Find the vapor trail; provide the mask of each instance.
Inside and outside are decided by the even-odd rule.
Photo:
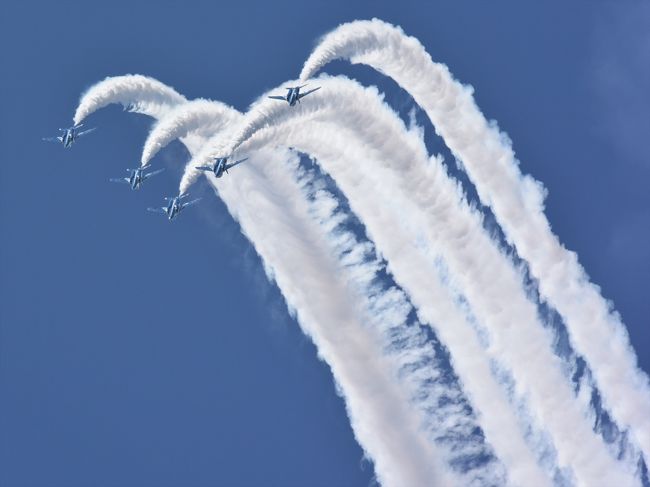
[[[227,180],[217,184],[214,178],[210,179],[231,212],[240,223],[245,234],[251,239],[269,274],[276,280],[290,308],[295,310],[302,328],[312,338],[322,356],[330,366],[343,394],[355,435],[364,449],[374,461],[378,478],[386,485],[449,485],[451,480],[439,463],[436,448],[423,437],[417,417],[409,407],[403,391],[396,383],[391,369],[376,347],[376,336],[362,325],[357,303],[336,277],[336,264],[318,226],[310,220],[304,199],[282,166],[285,158],[275,152],[261,151],[258,158],[252,157],[249,165],[241,166],[236,185]],[[113,98],[117,100],[125,98],[118,93]],[[189,145],[193,153],[198,147]]]
[[[89,115],[99,109],[111,104],[120,104],[131,111],[148,115],[157,118],[164,115],[171,107],[186,102],[186,98],[179,94],[175,90],[152,78],[140,75],[123,75],[125,76],[109,77],[97,83],[87,90],[82,96],[74,116],[74,124],[80,123]]]
[[[338,264],[333,257],[320,228],[310,220],[306,202],[291,179],[287,177],[281,158],[258,153],[251,157],[250,165],[242,165],[237,178],[225,178],[216,182],[214,176],[209,176],[223,200],[238,220],[278,284],[290,308],[294,309],[303,330],[315,343],[322,358],[330,365],[335,379],[343,392],[355,437],[374,461],[378,478],[383,485],[447,485],[453,483],[440,464],[437,449],[422,436],[419,422],[402,390],[396,387],[393,373],[386,360],[378,353],[376,335],[359,321],[358,304],[337,276]]]
[[[650,462],[650,388],[647,375],[640,370],[625,327],[620,317],[600,294],[600,289],[590,282],[575,253],[567,250],[553,233],[543,210],[544,190],[541,184],[529,176],[522,175],[508,137],[499,131],[496,123],[487,121],[475,103],[471,89],[454,80],[447,67],[434,62],[417,39],[405,35],[402,30],[378,20],[347,23],[325,36],[304,65],[300,78],[306,80],[331,60],[342,58],[368,65],[389,76],[410,93],[423,109],[454,155],[461,160],[483,203],[491,207],[508,240],[528,263],[531,273],[538,281],[540,295],[561,314],[568,331],[573,348],[584,357],[592,371],[604,405],[619,425],[629,429],[634,440],[643,452],[646,462]]]
[[[413,369],[414,364],[427,364],[400,376],[403,382],[411,383],[411,397],[417,397],[420,409],[425,411],[425,417],[429,425],[429,430],[436,439],[436,444],[450,443],[449,438],[464,438],[461,442],[455,441],[451,449],[445,455],[451,465],[460,458],[485,458],[490,452],[481,451],[481,446],[471,441],[472,433],[476,427],[464,407],[455,398],[455,393],[447,386],[438,385],[432,390],[432,384],[436,384],[438,372],[434,369],[432,350],[424,342],[425,338],[419,337],[413,330],[405,329],[400,321],[403,315],[404,299],[397,290],[389,290],[379,291],[374,283],[370,283],[375,277],[377,270],[375,263],[362,261],[354,263],[354,271],[350,279],[361,287],[359,301],[374,303],[365,305],[373,321],[380,321],[379,329],[388,330],[390,339],[398,343],[399,369]],[[355,243],[353,235],[337,233],[331,245],[336,246],[344,262],[348,262],[345,267],[349,272],[351,256],[363,256],[368,253],[367,246]],[[466,477],[466,481],[471,478],[483,485],[499,478],[491,464],[486,467],[474,467]],[[186,127],[189,117],[178,117],[183,111],[179,109],[161,121],[160,125],[175,125],[180,133],[187,133]],[[318,201],[317,207],[328,209],[332,206],[324,196],[322,191],[318,191],[316,196],[305,192],[305,198]],[[338,217],[330,215],[327,222],[321,218],[320,224],[329,229]],[[488,366],[481,370],[477,370],[476,379],[480,379],[485,375],[489,376]],[[228,140],[224,133],[219,132],[214,135],[215,139]],[[518,446],[517,440],[508,439],[510,445]],[[495,418],[499,418],[502,411],[495,411]],[[177,118],[180,124],[172,121]],[[506,415],[505,422],[510,420]],[[528,479],[537,477],[530,475]]]
[[[447,290],[443,289],[432,262],[417,244],[421,238],[413,228],[404,228],[382,201],[386,201],[404,211],[403,202],[390,198],[382,193],[378,199],[373,189],[384,183],[367,176],[353,167],[371,155],[362,149],[354,134],[347,129],[331,122],[314,121],[306,125],[302,121],[290,122],[265,129],[243,146],[248,150],[267,145],[280,144],[289,145],[316,158],[321,165],[335,177],[340,169],[332,169],[334,165],[350,168],[349,182],[336,181],[347,195],[353,210],[360,216],[370,236],[388,262],[388,268],[399,285],[405,290],[416,307],[421,321],[430,325],[450,353],[453,367],[477,415],[477,420],[498,458],[504,463],[509,480],[514,485],[550,485],[551,466],[547,474],[541,470],[524,439],[523,434],[505,394],[491,373],[491,365],[473,329]],[[376,165],[376,161],[372,160],[367,163]]]
[[[506,477],[502,464],[495,460],[492,451],[477,432],[476,418],[468,410],[466,401],[460,389],[450,384],[437,367],[438,360],[435,351],[419,327],[405,326],[412,308],[403,292],[385,284],[380,276],[383,267],[377,259],[373,245],[368,242],[360,242],[351,230],[346,228],[347,214],[340,208],[337,200],[315,180],[304,182],[310,177],[300,176],[303,192],[313,208],[313,213],[321,227],[326,231],[326,237],[336,251],[337,257],[344,266],[337,272],[349,282],[352,289],[357,291],[359,302],[368,313],[368,323],[380,334],[385,355],[398,369],[400,382],[409,392],[412,404],[423,417],[423,427],[428,433],[430,440],[435,442],[439,454],[446,464],[452,466],[460,485],[506,485]]]
[[[477,315],[490,334],[491,344],[488,351],[494,359],[504,363],[512,373],[520,392],[526,395],[532,413],[553,437],[560,466],[571,466],[580,484],[593,485],[603,482],[629,485],[633,480],[609,455],[604,445],[587,424],[585,413],[578,406],[558,359],[551,351],[551,338],[539,322],[536,306],[527,299],[519,276],[507,258],[500,253],[483,228],[478,214],[470,210],[458,186],[434,160],[429,160],[421,140],[409,137],[400,119],[381,100],[374,89],[361,89],[358,84],[342,78],[318,80],[324,89],[310,97],[310,102],[291,109],[271,105],[271,101],[260,101],[261,107],[252,109],[241,133],[254,134],[251,126],[271,128],[285,119],[300,119],[309,137],[320,140],[324,151],[336,141],[348,152],[358,137],[364,139],[365,147],[376,148],[377,154],[372,159],[380,164],[369,164],[362,154],[356,164],[338,164],[325,167],[352,202],[365,194],[371,198],[365,205],[358,205],[355,211],[367,226],[377,211],[377,195],[393,209],[393,222],[383,224],[384,228],[394,228],[404,221],[410,221],[411,228],[422,228],[430,242],[437,245]],[[355,132],[355,137],[342,137],[336,129],[323,134],[310,128],[310,122],[323,111],[323,119],[335,122],[340,131],[344,126]],[[396,277],[397,281],[407,290],[417,306],[425,306],[426,302],[416,300],[414,294],[419,289]],[[398,238],[392,231],[384,239],[372,231],[374,241],[384,254],[383,245],[393,244],[385,239]],[[223,142],[221,146],[233,151],[241,137],[236,135],[231,143]],[[314,154],[321,163],[337,161]],[[362,191],[360,185],[375,178],[374,183]],[[393,258],[388,258],[389,266],[395,266]],[[356,167],[360,171],[354,175],[350,174]],[[288,145],[296,146],[292,139]],[[313,151],[321,147],[309,147]]]
[[[196,169],[196,167],[208,164],[216,157],[231,157],[235,148],[256,131],[260,129],[271,118],[267,113],[267,109],[272,114],[276,113],[277,105],[261,103],[255,103],[252,107],[227,133],[218,133],[209,138],[206,142],[187,164],[179,186],[179,191],[183,193],[187,192],[189,188],[198,178],[203,172]]]
[[[178,106],[156,123],[150,132],[145,142],[141,159],[142,166],[146,165],[158,152],[173,140],[191,136],[204,138],[217,132],[221,133],[222,129],[240,118],[241,114],[235,109],[217,101],[202,99],[196,99]]]
[[[401,371],[401,382],[410,390],[409,395],[423,413],[425,424],[441,450],[446,451],[445,456],[450,464],[468,462],[470,458],[489,458],[490,452],[471,439],[476,428],[475,422],[471,419],[457,393],[447,385],[441,384],[435,366],[435,354],[425,338],[411,327],[404,327],[408,306],[403,295],[396,289],[379,289],[376,274],[378,270],[376,262],[364,260],[371,251],[367,244],[359,244],[350,233],[336,230],[337,221],[341,216],[340,212],[334,215],[327,212],[335,208],[322,191],[307,191],[302,183],[305,199],[313,201],[312,206],[319,208],[319,223],[334,236],[329,237],[330,245],[336,248],[345,269],[338,272],[340,278],[348,274],[347,280],[359,289],[359,302],[364,303],[368,313],[368,321],[373,322],[396,355],[392,360]],[[484,466],[471,466],[463,476],[465,485],[470,483],[482,485],[499,483],[500,475],[492,462]],[[191,124],[191,117],[181,116],[183,109],[179,108],[160,121],[160,125],[176,126],[178,133],[187,134]]]

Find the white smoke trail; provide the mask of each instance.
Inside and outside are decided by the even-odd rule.
[[[150,132],[145,142],[141,159],[142,166],[146,165],[159,151],[172,141],[176,139],[181,139],[189,135],[206,137],[222,130],[227,124],[234,123],[242,116],[236,109],[217,101],[201,99],[196,99],[180,105],[156,123]]]
[[[477,412],[479,423],[499,459],[505,464],[509,480],[514,485],[549,485],[549,476],[541,471],[525,442],[510,405],[490,370],[490,363],[473,330],[447,291],[441,286],[432,263],[417,245],[419,238],[416,233],[401,226],[384,204],[379,204],[371,189],[382,183],[373,178],[367,178],[358,171],[351,171],[354,190],[349,192],[349,184],[341,184],[341,188],[348,193],[351,206],[363,217],[363,222],[382,255],[388,260],[390,270],[399,284],[407,291],[417,308],[421,321],[430,324],[450,352],[453,366],[473,407]],[[266,129],[246,145],[248,149],[274,143],[291,145],[318,158],[320,164],[329,171],[336,164],[350,168],[369,155],[358,147],[353,133],[346,133],[346,129],[330,123],[316,122],[305,125],[300,121]],[[404,210],[401,201],[380,197],[384,200]],[[373,208],[369,215],[358,208],[362,205]],[[340,139],[332,138],[332,133],[337,133]]]
[[[509,242],[515,246],[519,255],[528,262],[531,274],[538,280],[540,295],[559,312],[565,323],[574,349],[585,358],[592,371],[604,404],[618,424],[629,429],[634,440],[643,452],[646,462],[650,461],[650,395],[649,379],[639,368],[625,328],[620,317],[600,294],[599,288],[591,282],[574,253],[566,249],[553,233],[543,210],[544,188],[529,176],[522,175],[507,136],[499,131],[495,123],[486,121],[473,99],[471,89],[454,80],[447,67],[434,62],[417,39],[405,35],[402,30],[378,20],[346,23],[324,37],[305,64],[300,79],[306,80],[330,60],[341,58],[368,65],[389,76],[410,93],[426,113],[455,156],[461,160],[483,203],[491,207]]]
[[[358,241],[354,234],[345,228],[345,222],[348,218],[338,206],[337,200],[328,192],[312,181],[304,184],[308,177],[302,176],[305,198],[310,201],[319,224],[325,229],[331,246],[335,248],[343,267],[338,273],[347,280],[358,293],[360,302],[368,314],[368,320],[383,338],[384,349],[390,351],[388,356],[400,372],[400,381],[409,391],[412,403],[423,413],[425,426],[446,464],[451,465],[459,478],[461,485],[506,485],[505,474],[502,465],[488,459],[493,456],[480,438],[476,438],[477,425],[473,417],[468,413],[465,401],[460,390],[446,383],[436,365],[437,361],[435,351],[423,333],[413,326],[405,326],[411,307],[402,292],[395,288],[388,288],[382,284],[380,274],[382,267],[376,259],[372,244]]]
[[[209,164],[211,160],[217,157],[228,157],[232,156],[233,150],[253,133],[258,130],[270,119],[272,119],[277,110],[278,106],[276,100],[276,104],[258,102],[253,105],[250,111],[245,114],[238,123],[231,128],[227,134],[223,133],[218,133],[211,137],[194,156],[187,165],[179,186],[181,194],[187,192],[189,188],[198,178],[203,172],[195,169],[198,166]],[[264,100],[265,96],[261,96],[259,100]]]
[[[416,285],[404,286],[411,294],[419,292],[421,297],[419,303],[426,311],[423,317],[430,323],[445,327],[435,330],[449,349],[454,359],[454,366],[481,416],[481,424],[489,441],[494,445],[497,455],[507,461],[507,465],[513,470],[517,485],[524,485],[534,479],[536,485],[543,485],[543,478],[521,437],[521,432],[510,416],[502,413],[510,409],[508,405],[490,373],[490,367],[473,332],[458,311],[447,293],[441,289],[429,262],[420,255],[417,249],[410,249],[418,237],[407,235],[400,244],[393,244],[400,252],[390,253],[380,246],[382,253],[388,257],[391,268],[395,268],[397,259],[407,262],[419,259],[416,265],[411,265],[408,275],[420,274]],[[334,155],[321,152],[324,145],[333,150],[335,144],[327,144],[327,140],[341,139],[341,132],[336,137],[337,128],[312,123],[305,125],[307,131],[315,136],[321,134],[326,139],[318,145],[300,145],[300,147],[317,156],[321,162],[326,159],[338,160],[349,167],[359,164],[359,160],[368,155],[361,153],[357,158],[347,155],[355,144],[348,145],[344,154],[336,151]],[[282,125],[268,130],[263,138],[245,144],[245,152],[250,152],[260,145],[284,142],[297,145],[297,134],[292,127]],[[378,224],[362,213],[364,222],[368,227],[377,243],[381,240],[376,234],[383,231],[383,240],[390,239],[399,224],[399,219],[387,217]],[[337,102],[343,105],[355,97],[365,109],[369,102],[357,93]],[[356,190],[347,193],[352,203],[356,201],[359,194],[372,195],[356,186]],[[327,97],[340,92],[340,86],[327,85]],[[322,105],[312,101],[308,107],[316,107],[319,112],[323,110]],[[397,200],[390,197],[380,198],[395,205]],[[304,124],[308,115],[303,115],[295,123]],[[336,122],[342,121],[335,108],[330,113],[337,113]],[[365,121],[351,123],[368,127]],[[380,136],[387,129],[384,127],[377,131]],[[296,114],[285,109],[278,108],[282,112]],[[359,181],[363,182],[365,177],[359,174]],[[371,207],[375,204],[368,201],[367,206]],[[373,211],[379,211],[376,204]],[[351,133],[348,138],[355,138]]]
[[[548,485],[548,478],[541,473],[522,438],[522,433],[512,415],[512,410],[490,371],[490,365],[473,331],[463,318],[438,283],[431,261],[425,258],[415,244],[418,237],[399,227],[393,215],[382,220],[379,215],[374,220],[364,215],[364,221],[372,238],[389,263],[389,267],[397,282],[406,290],[417,307],[422,320],[433,324],[435,331],[450,352],[454,368],[458,374],[465,391],[479,414],[479,423],[484,431],[487,439],[493,446],[497,455],[506,465],[509,476],[514,485]],[[357,155],[349,141],[345,139],[346,154],[352,154],[347,158],[338,153],[325,157],[324,149],[310,147],[311,138],[301,142],[293,133],[286,143],[319,157],[325,168],[331,170],[328,161],[332,160],[351,165],[359,163],[363,154]],[[365,185],[358,186],[355,191],[367,190],[366,194],[372,195],[373,188],[381,186],[384,182],[366,181]],[[403,211],[407,210],[400,202],[381,194],[379,198],[387,200]],[[309,125],[311,130],[326,132],[326,127],[315,123]],[[382,244],[381,232],[390,234],[389,246]],[[274,131],[271,143],[279,143],[284,138]],[[336,145],[336,140],[328,135],[324,144]],[[341,127],[336,127],[332,129],[341,135]],[[378,214],[380,209],[375,206],[373,211]],[[372,198],[370,205],[376,204],[376,199]],[[350,195],[351,204],[357,199]],[[303,126],[296,131],[309,130]]]
[[[211,179],[229,210],[238,220],[280,288],[289,306],[295,310],[301,327],[317,346],[319,354],[330,366],[345,398],[352,427],[359,442],[374,461],[378,478],[383,485],[447,485],[453,483],[440,464],[438,451],[421,435],[419,423],[401,389],[397,388],[387,363],[376,351],[377,337],[359,322],[359,311],[349,290],[341,286],[336,271],[338,265],[326,245],[321,230],[309,219],[305,201],[287,175],[281,158],[274,154],[257,152],[239,171],[238,178]]]
[[[351,262],[353,256],[363,257],[367,252],[367,247],[356,243],[349,233],[342,237],[339,232],[334,239],[339,255],[344,255],[347,272],[354,265],[351,280],[361,286],[360,296],[371,296],[371,303],[365,307],[374,310],[368,314],[370,321],[380,322],[379,328],[390,334],[391,339],[399,343],[399,368],[414,367],[408,364],[429,364],[429,367],[419,367],[418,370],[402,376],[403,380],[411,382],[411,397],[419,397],[419,407],[427,412],[430,424],[429,429],[436,438],[438,445],[442,443],[445,436],[463,438],[461,444],[453,444],[453,451],[447,450],[446,457],[449,463],[458,462],[458,458],[484,457],[488,454],[470,441],[475,425],[467,416],[467,412],[461,406],[448,386],[438,386],[431,390],[431,385],[436,383],[437,372],[433,367],[430,348],[425,344],[420,345],[423,339],[411,330],[399,326],[403,320],[404,299],[396,290],[378,291],[375,285],[369,282],[376,273],[376,265],[362,261]],[[178,134],[187,134],[194,125],[194,118],[189,114],[194,109],[187,104],[180,107],[159,122],[160,126],[173,126]],[[465,475],[463,484],[477,483],[481,485],[503,483],[494,480],[500,477],[489,464],[486,468],[473,468],[469,475]],[[321,191],[314,198],[321,211],[332,207]],[[320,217],[320,223],[327,228],[337,221],[336,217],[328,214],[327,218]],[[485,368],[476,375],[477,380],[490,371]],[[198,107],[198,111],[204,111],[206,107]],[[222,135],[218,133],[214,136],[218,138]],[[510,440],[516,446],[516,441]]]
[[[140,75],[125,75],[114,77],[108,77],[89,88],[82,96],[73,119],[75,124],[81,123],[84,119],[95,111],[111,104],[121,104],[130,111],[145,114],[157,118],[162,116],[172,107],[178,104],[186,102],[186,98],[179,94],[175,90],[152,78]]]
[[[605,481],[630,484],[631,478],[609,455],[601,441],[588,426],[584,413],[577,406],[558,359],[551,353],[551,339],[540,325],[535,306],[526,298],[521,281],[509,261],[500,253],[483,229],[477,214],[469,210],[456,184],[439,168],[439,178],[427,166],[428,157],[421,141],[410,141],[399,118],[377,98],[376,90],[362,90],[352,81],[341,79],[319,79],[324,89],[311,96],[311,101],[293,109],[269,108],[270,102],[260,102],[267,107],[251,111],[257,127],[270,127],[284,119],[299,117],[309,137],[320,140],[325,149],[336,142],[348,152],[354,141],[354,137],[341,137],[337,130],[328,131],[324,138],[306,122],[325,110],[324,119],[336,122],[336,127],[347,127],[366,139],[365,145],[378,151],[374,158],[392,170],[382,171],[381,166],[365,163],[362,155],[356,164],[328,166],[328,170],[351,201],[365,192],[359,189],[361,183],[376,177],[375,183],[367,188],[367,194],[374,198],[383,191],[382,200],[391,202],[391,208],[400,207],[387,228],[393,228],[402,221],[411,221],[414,228],[422,226],[430,240],[439,244],[474,309],[489,331],[492,342],[489,351],[495,359],[506,363],[522,392],[526,393],[535,418],[546,427],[554,439],[560,465],[572,467],[579,482],[589,485]],[[367,226],[377,209],[376,202],[355,210]],[[409,293],[415,292],[417,287],[400,282]],[[381,249],[380,242],[387,243],[375,234],[372,238]],[[353,176],[349,175],[357,166],[365,168]],[[236,148],[234,143],[222,142],[223,147]],[[247,133],[255,133],[248,128],[254,124],[249,121],[245,125]],[[319,154],[317,158],[322,163],[328,159]],[[389,265],[394,265],[393,258],[388,258]]]
[[[463,410],[453,411],[445,413],[445,402],[438,400],[442,393],[446,398],[447,408],[454,406],[459,401],[449,401],[453,396],[448,387],[441,392],[434,394],[422,390],[422,385],[411,395],[424,397],[425,403],[423,407],[429,411],[428,417],[432,416],[431,411],[435,411],[435,416],[440,418],[431,425],[430,430],[440,435],[448,434],[450,425],[455,425],[455,435],[465,438],[463,447],[454,444],[454,451],[445,455],[449,458],[454,457],[458,458],[462,456],[468,458],[472,455],[471,448],[477,449],[467,438],[471,437],[471,432],[474,428],[471,422],[467,422],[467,413]],[[192,117],[188,116],[191,108],[187,106],[185,110],[181,107],[160,121],[159,125],[174,126],[179,134],[187,134],[189,126],[193,128]],[[388,301],[395,306],[393,310],[384,305],[370,314],[375,318],[387,315],[387,317],[383,318],[384,322],[396,322],[395,313],[400,316],[399,310],[403,307],[396,302],[395,292],[391,291],[383,294],[391,296]],[[402,344],[399,354],[415,363],[431,362],[431,358],[426,360],[426,350],[415,349],[407,350]],[[349,260],[351,256],[360,254],[357,250],[359,246],[351,242],[351,236],[343,238],[344,246],[339,242],[339,254],[346,255],[345,259]],[[362,262],[356,264],[356,275],[361,274],[366,280],[376,272],[373,265]],[[400,340],[404,343],[414,342],[414,337],[406,339],[403,336],[406,331],[402,329],[397,330],[394,325],[390,326],[384,325],[380,328],[392,328],[391,335],[394,340]],[[420,380],[425,384],[431,384],[436,381],[428,374],[436,374],[436,370],[428,369],[423,369],[419,372]],[[487,365],[482,369],[477,369],[475,374],[472,378],[475,382],[482,379],[486,374],[489,379],[489,369]],[[377,291],[366,287],[360,294],[364,296],[375,296],[374,302],[381,301],[381,295]],[[497,478],[496,473],[477,470],[471,474],[479,475],[478,479]],[[526,454],[525,444],[519,445],[516,439],[510,437],[507,442],[514,447],[523,446],[523,453],[518,454],[520,458]],[[538,478],[534,467],[529,471],[528,480]],[[494,410],[494,418],[500,418],[502,410]],[[491,398],[490,403],[499,406],[498,395],[497,399]],[[213,138],[222,139],[224,134],[218,132]],[[465,423],[465,431],[461,435],[458,430]],[[493,423],[499,423],[499,429],[503,428],[504,421],[497,421]],[[474,457],[485,455],[485,452],[475,452]],[[517,467],[526,472],[526,461],[521,461],[524,468]],[[320,202],[320,207],[330,207],[327,203]],[[403,379],[413,380],[413,373]],[[455,417],[453,421],[449,418],[450,414]],[[511,419],[506,415],[506,424]],[[331,225],[332,217],[329,217],[330,223],[325,225]],[[480,349],[476,347],[476,352],[480,354]],[[509,428],[505,428],[506,433],[510,432]],[[503,406],[507,406],[502,399]],[[479,483],[486,484],[481,480]],[[188,189],[183,187],[182,191]],[[323,198],[322,194],[318,197]]]
[[[242,166],[237,184],[222,180],[219,185],[219,192],[230,211],[240,221],[244,233],[250,237],[270,274],[275,278],[290,308],[296,310],[301,326],[316,344],[320,355],[328,362],[343,393],[356,437],[375,463],[377,475],[384,485],[450,485],[450,478],[439,464],[436,450],[420,433],[420,427],[391,375],[391,370],[372,345],[376,337],[360,324],[357,306],[331,270],[336,268],[319,228],[305,216],[305,201],[283,172],[282,159],[275,153],[261,154],[262,161],[252,156],[249,166]],[[279,245],[277,235],[284,237]],[[211,177],[213,185],[217,186],[216,180]],[[113,98],[120,99],[119,93]]]

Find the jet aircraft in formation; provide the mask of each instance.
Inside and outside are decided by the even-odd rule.
[[[165,197],[164,199],[168,202],[166,206],[153,208],[147,208],[148,211],[158,213],[166,214],[169,221],[173,220],[181,211],[187,207],[192,205],[199,201],[202,198],[199,198],[185,202],[184,203],[183,199],[190,195],[186,193],[184,194],[180,194],[174,197]]]
[[[44,141],[61,143],[66,148],[70,148],[77,138],[87,134],[95,130],[96,128],[87,129],[82,131],[79,130],[84,124],[79,124],[68,128],[58,130],[62,132],[62,135],[57,137],[51,137],[43,138]]]
[[[285,96],[277,95],[273,95],[268,97],[272,99],[283,100],[288,102],[289,106],[295,106],[296,102],[300,103],[300,100],[311,93],[317,91],[320,87],[315,88],[308,91],[304,93],[300,93],[300,90],[308,85],[303,85],[295,87],[287,87],[287,93]]]
[[[136,169],[126,169],[131,174],[127,177],[121,178],[111,178],[110,181],[117,183],[128,183],[132,190],[136,190],[140,188],[144,181],[151,177],[164,171],[164,168],[147,173],[144,171],[150,167],[150,165],[147,165]]]
[[[198,202],[200,198],[188,201],[184,201],[190,194],[185,193],[172,197],[164,197],[168,204],[162,207],[152,208],[147,208],[147,211],[165,214],[170,222],[184,209]],[[150,164],[136,169],[127,169],[129,176],[122,178],[111,178],[110,182],[126,183],[134,190],[139,189],[145,180],[163,171],[164,169],[146,172],[150,168]],[[61,143],[66,148],[70,148],[78,138],[96,130],[96,128],[81,130],[84,124],[77,124],[64,129],[58,129],[63,133],[59,136],[43,138],[44,141]],[[232,163],[227,162],[230,157],[221,157],[215,159],[212,165],[196,167],[200,170],[212,172],[218,178],[222,177],[230,169],[246,161],[248,157],[236,161]],[[292,107],[306,96],[320,89],[320,86],[303,93],[299,91],[307,85],[285,88],[288,90],[286,96],[269,96],[269,98],[286,101]]]
[[[221,158],[216,158],[212,166],[200,166],[195,169],[212,172],[217,178],[222,177],[224,173],[228,174],[228,170],[237,165],[242,163],[248,159],[248,157],[244,158],[232,163],[228,164],[227,161],[230,157],[219,157]]]

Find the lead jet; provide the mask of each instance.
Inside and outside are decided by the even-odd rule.
[[[79,124],[68,128],[62,129],[60,127],[59,131],[63,132],[61,136],[55,137],[51,137],[43,138],[44,141],[55,142],[63,143],[61,144],[66,148],[70,148],[77,138],[87,134],[97,129],[95,128],[88,129],[81,131],[79,130],[84,124]]]
[[[294,106],[297,101],[299,104],[301,99],[311,93],[317,91],[320,87],[315,88],[308,91],[304,93],[300,93],[300,89],[308,85],[302,85],[295,87],[287,87],[288,92],[287,92],[286,96],[269,96],[268,98],[274,99],[283,100],[288,102],[290,106]]]
[[[220,158],[216,158],[212,166],[200,166],[195,169],[205,171],[209,171],[213,173],[218,178],[222,177],[224,173],[228,174],[228,170],[237,165],[249,159],[248,157],[229,164],[227,163],[228,157],[222,157]]]
[[[189,195],[186,193],[173,197],[165,197],[164,199],[168,202],[166,206],[154,208],[147,208],[148,211],[157,213],[161,213],[166,214],[169,221],[173,220],[183,209],[198,202],[201,198],[199,198],[186,202],[181,201]]]
[[[127,177],[121,178],[111,178],[110,181],[117,183],[128,183],[132,190],[136,190],[140,188],[144,181],[151,177],[165,170],[164,168],[154,171],[145,174],[145,170],[151,166],[147,165],[136,169],[126,169],[131,174]]]

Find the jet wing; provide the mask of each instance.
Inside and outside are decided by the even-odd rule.
[[[280,100],[286,101],[286,97],[284,96],[268,96],[268,98]]]
[[[127,185],[130,181],[129,178],[112,178],[108,181],[116,183],[127,183]]]
[[[299,94],[298,97],[300,99],[320,89],[322,87],[319,87],[312,89],[303,93]]]
[[[78,137],[85,135],[96,130],[96,127],[90,129],[88,129],[78,133],[75,135]]]
[[[197,198],[197,199],[192,200],[188,202],[182,204],[182,208],[185,208],[194,204],[201,200],[201,198]]]
[[[208,171],[213,172],[213,168],[212,168],[208,166],[199,166],[194,168],[197,170]]]
[[[156,170],[146,174],[143,176],[143,180],[145,180],[151,177],[164,171],[165,169],[166,168],[163,168]]]
[[[42,138],[43,141],[54,142],[62,142],[63,140],[64,139],[60,136],[58,137],[46,137]]]
[[[153,208],[149,207],[148,206],[147,211],[157,213],[166,214],[166,207],[159,207]]]
[[[242,159],[228,165],[227,168],[228,169],[232,168],[248,160],[248,156],[247,158]]]

